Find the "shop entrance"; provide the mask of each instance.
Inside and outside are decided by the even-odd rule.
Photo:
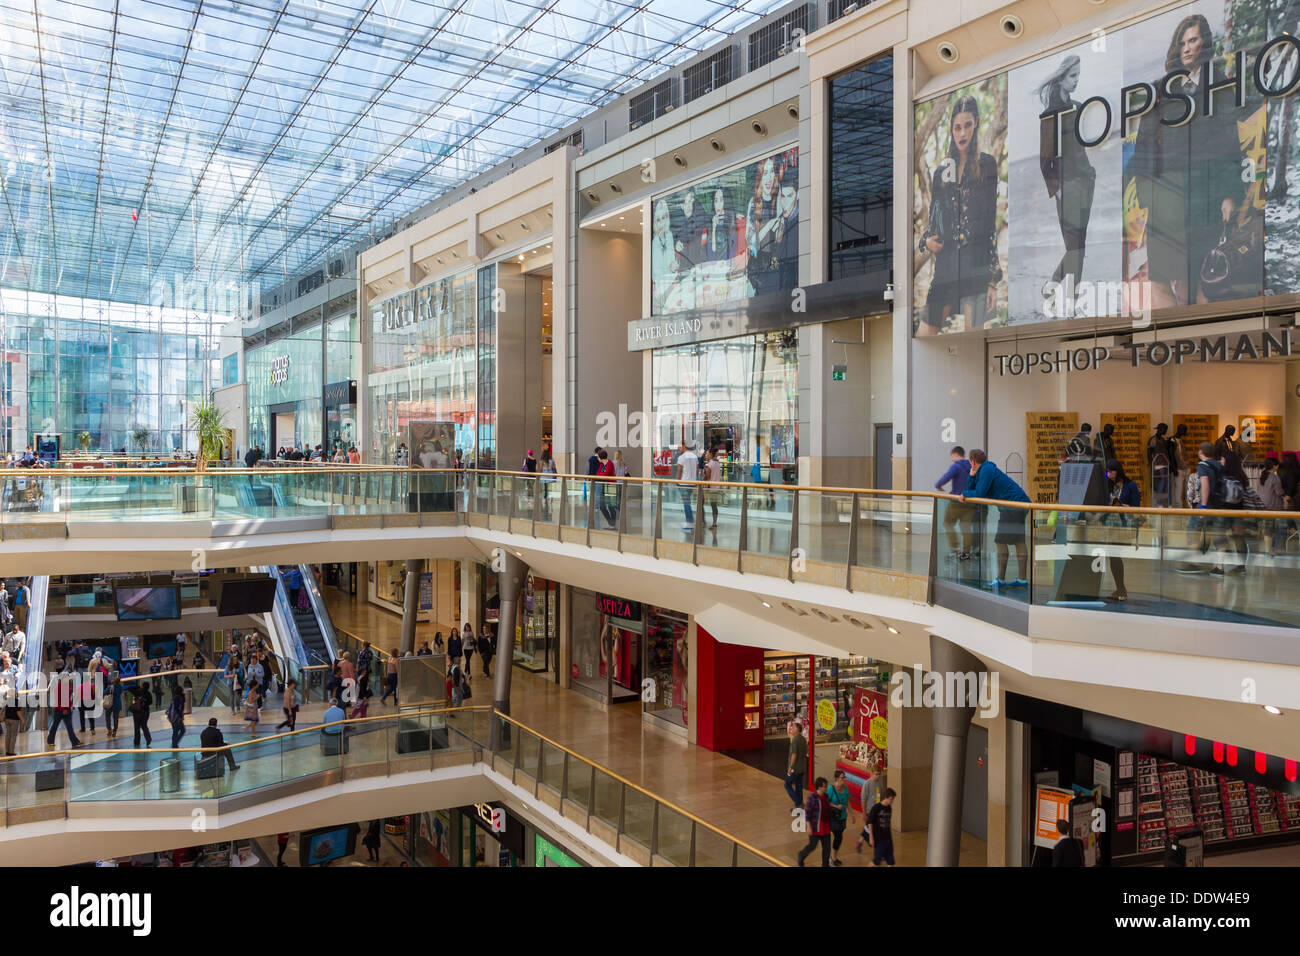
[[[291,445],[295,440],[295,403],[290,402],[270,406],[269,411],[270,432],[266,454],[268,458],[275,457],[279,447]]]

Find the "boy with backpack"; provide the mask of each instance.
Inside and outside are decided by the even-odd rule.
[[[1231,473],[1218,459],[1214,443],[1202,442],[1198,451],[1198,463],[1193,481],[1188,482],[1189,504],[1198,509],[1240,509],[1244,494],[1244,485],[1238,476]],[[1244,541],[1237,542],[1244,530],[1236,520],[1220,516],[1206,518],[1206,528],[1214,534],[1213,540],[1206,540],[1202,546],[1203,554],[1211,545],[1221,554],[1226,541],[1240,556],[1242,563],[1231,569],[1231,573],[1244,573],[1246,569],[1246,549]],[[1209,573],[1221,575],[1225,573],[1221,555]]]

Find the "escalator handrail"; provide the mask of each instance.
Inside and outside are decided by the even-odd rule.
[[[331,656],[329,661],[322,661],[327,664],[339,658],[338,640],[330,617],[320,590],[320,584],[310,565],[300,564],[299,570],[303,577],[304,586],[314,615],[327,650]]]
[[[44,654],[44,626],[48,601],[49,576],[32,576],[29,588],[29,602],[24,655],[18,674],[18,688],[29,689],[39,686]]]

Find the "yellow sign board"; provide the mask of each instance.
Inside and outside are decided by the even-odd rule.
[[[829,700],[822,700],[817,703],[816,716],[818,726],[821,730],[829,732],[834,729],[836,722],[836,713],[834,703]]]
[[[886,717],[879,716],[871,718],[869,734],[871,740],[874,745],[882,751],[887,751],[888,745],[888,722]]]

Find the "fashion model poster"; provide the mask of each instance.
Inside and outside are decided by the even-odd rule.
[[[1267,116],[1267,152],[1269,169],[1266,182],[1265,277],[1266,292],[1270,295],[1291,293],[1300,288],[1300,94],[1269,100]],[[1265,61],[1265,72],[1271,88],[1287,88],[1300,75],[1300,52],[1291,46],[1279,50]],[[1300,35],[1300,3],[1276,3],[1263,14],[1267,19],[1265,29],[1266,39],[1286,34]]]
[[[653,200],[651,218],[651,292],[653,316],[693,309],[714,307],[755,296],[795,288],[798,284],[798,147],[792,147]]]
[[[1254,61],[1249,51],[1265,39],[1258,5],[1217,1],[1191,4],[1134,25],[1123,32],[1125,56],[1123,85],[1150,84],[1156,91],[1154,105],[1126,131],[1124,155],[1124,279],[1146,281],[1152,310],[1261,295],[1263,280],[1263,232],[1266,106],[1248,74]],[[1214,87],[1236,75],[1237,65],[1231,54],[1243,50],[1243,105],[1237,108],[1231,84],[1213,93],[1213,111],[1204,110],[1207,67]],[[1191,119],[1183,119],[1192,104]]]
[[[966,331],[1007,323],[1007,76],[999,74],[915,106],[915,218],[919,234],[914,261],[915,331],[919,335]]]
[[[1117,124],[1108,121],[1119,114],[1117,78],[1123,69],[1123,35],[1117,32],[1076,46],[1011,71],[1008,79],[1009,145],[1009,324],[1096,315],[1107,299],[1095,294],[1100,282],[1111,283],[1119,276],[1121,265],[1121,146]]]

